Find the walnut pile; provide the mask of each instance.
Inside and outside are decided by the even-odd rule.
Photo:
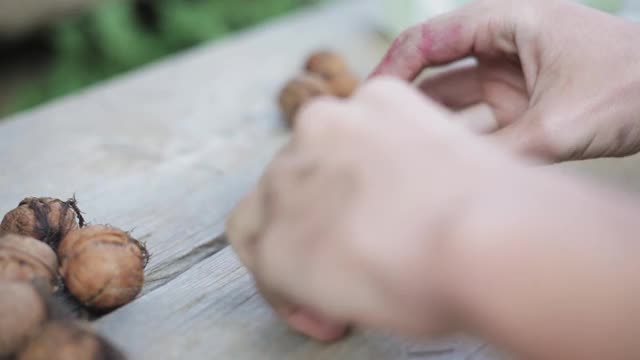
[[[23,360],[119,360],[126,359],[121,352],[91,329],[90,324],[76,319],[79,314],[90,319],[133,301],[141,291],[144,281],[144,270],[149,259],[147,248],[126,232],[111,226],[99,225],[87,226],[74,198],[64,201],[48,197],[27,197],[5,215],[0,223],[0,359]]]

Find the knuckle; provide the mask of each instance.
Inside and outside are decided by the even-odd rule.
[[[380,76],[372,79],[358,89],[353,98],[356,101],[360,100],[361,101],[373,100],[378,101],[384,100],[390,92],[405,90],[404,89],[407,85],[407,83],[397,78],[390,76]]]
[[[528,130],[530,140],[527,151],[533,155],[552,161],[556,161],[566,157],[567,147],[570,141],[562,132],[559,126],[559,122],[553,116],[543,117],[536,121],[532,122]]]
[[[321,117],[324,112],[328,109],[336,107],[340,104],[340,100],[334,97],[327,97],[321,97],[315,98],[311,100],[302,107],[299,115],[301,122],[307,121],[316,117]]]

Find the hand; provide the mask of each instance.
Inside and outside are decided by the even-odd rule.
[[[254,275],[258,287],[277,312],[295,329],[321,340],[334,340],[345,334],[346,324],[395,330],[399,333],[425,335],[450,327],[446,281],[443,275],[447,256],[439,250],[456,218],[456,213],[485,186],[506,180],[505,174],[514,174],[519,165],[500,150],[450,120],[451,114],[398,80],[380,79],[366,83],[350,101],[321,99],[303,109],[291,141],[269,167],[254,193],[247,197],[234,212],[227,225],[228,239],[241,260]]]
[[[624,156],[640,152],[640,26],[588,8],[571,1],[545,0],[538,1],[483,0],[472,3],[454,12],[409,29],[399,37],[373,75],[390,75],[413,81],[423,69],[470,57],[476,60],[474,65],[450,70],[424,81],[420,86],[431,97],[454,110],[461,110],[483,102],[491,108],[495,123],[491,137],[518,152],[552,161]]]

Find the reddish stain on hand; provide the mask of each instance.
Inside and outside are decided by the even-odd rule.
[[[421,33],[421,38],[418,45],[419,55],[421,59],[428,59],[432,51],[434,44],[434,32],[431,26],[425,24],[420,27]]]
[[[429,64],[441,65],[442,64],[458,60],[468,55],[471,50],[473,45],[466,42],[463,37],[463,25],[458,22],[453,22],[443,30],[445,31],[430,34],[430,46],[428,56],[429,60]]]
[[[429,23],[413,27],[401,34],[394,42],[386,55],[371,76],[387,75],[396,76],[406,80],[413,80],[427,66],[457,60],[455,56],[463,56],[460,54],[462,35],[462,24],[455,22],[443,27],[435,27]]]

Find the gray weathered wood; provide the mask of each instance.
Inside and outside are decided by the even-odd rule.
[[[128,229],[135,228],[134,234],[148,242],[154,254],[149,270],[152,279],[157,270],[162,278],[172,271],[166,269],[174,259],[197,258],[216,235],[228,210],[255,179],[270,154],[284,138],[274,99],[282,83],[299,69],[306,54],[318,47],[332,46],[346,53],[358,69],[367,69],[382,49],[368,30],[367,22],[360,18],[364,3],[356,2],[322,12],[304,14],[296,20],[269,26],[208,47],[192,51],[139,72],[27,114],[19,115],[0,124],[0,163],[5,171],[0,172],[0,213],[9,210],[24,196],[37,194],[66,197],[76,193],[90,221],[105,222]],[[299,37],[301,27],[311,41]]]
[[[402,344],[382,337],[354,337],[350,341],[327,348],[287,332],[256,296],[250,281],[228,250],[218,253],[226,245],[220,239],[224,218],[235,202],[252,184],[272,154],[286,138],[281,127],[274,99],[281,84],[296,72],[307,54],[318,47],[331,47],[343,52],[363,74],[371,67],[386,45],[376,37],[367,18],[368,2],[354,1],[307,13],[215,45],[196,50],[54,104],[13,118],[0,125],[0,164],[11,172],[0,172],[0,211],[10,210],[23,196],[36,194],[66,197],[76,192],[90,221],[110,223],[133,231],[135,236],[147,242],[154,256],[148,268],[144,296],[99,321],[97,325],[135,358],[209,358],[213,353],[222,358],[281,358],[334,357],[385,358],[424,357],[427,351],[409,353]],[[435,353],[451,358],[452,353],[438,345]],[[456,343],[451,345],[464,353],[465,347]],[[210,326],[210,319],[216,319],[218,326]],[[270,343],[262,338],[272,333]]]
[[[96,322],[97,327],[137,359],[286,359],[496,359],[497,355],[473,341],[458,338],[414,347],[380,334],[359,335],[333,346],[321,346],[289,332],[271,313],[256,294],[250,279],[221,238],[224,219],[237,200],[250,188],[273,153],[287,140],[274,100],[282,83],[296,72],[307,54],[320,47],[331,47],[343,52],[362,75],[374,65],[388,43],[378,37],[368,15],[372,2],[365,0],[347,0],[318,9],[311,10],[220,42],[199,48],[42,108],[16,116],[0,124],[0,213],[6,212],[27,194],[66,197],[76,193],[90,221],[133,229],[133,235],[147,242],[153,254],[142,297]],[[584,173],[594,174],[639,191],[638,158],[564,165]]]
[[[167,286],[157,289],[117,312],[99,321],[98,327],[129,352],[132,358],[141,359],[257,359],[467,359],[481,359],[482,351],[477,351],[482,344],[459,338],[418,346],[409,346],[380,334],[359,334],[337,344],[328,346],[309,341],[291,332],[275,318],[257,294],[250,278],[228,247],[214,257],[210,257],[175,279]]]

